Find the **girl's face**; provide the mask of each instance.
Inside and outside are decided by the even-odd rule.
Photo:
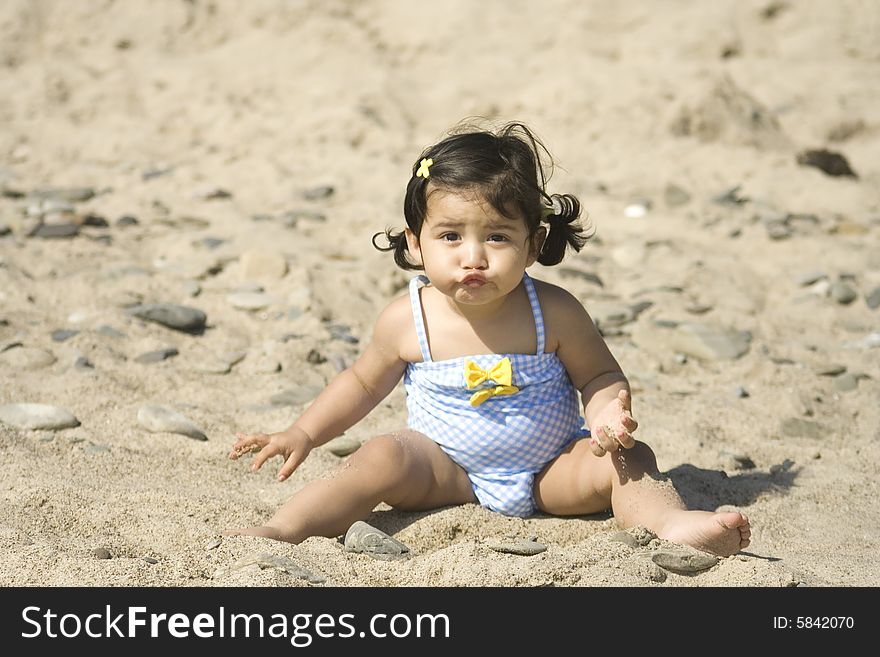
[[[531,240],[525,220],[509,219],[498,213],[490,204],[471,194],[434,189],[429,191],[427,201],[427,215],[418,237],[406,228],[407,245],[411,254],[421,262],[430,281],[438,290],[458,303],[470,305],[481,305],[501,300],[520,284],[525,269],[536,260],[545,235],[543,227]]]

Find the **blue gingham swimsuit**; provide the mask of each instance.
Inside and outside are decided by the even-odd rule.
[[[426,334],[419,289],[430,281],[424,276],[412,278],[409,289],[412,311],[423,361],[409,364],[403,381],[407,394],[408,426],[434,440],[450,458],[467,472],[477,498],[482,505],[506,515],[525,517],[538,511],[533,494],[534,477],[571,442],[589,435],[579,411],[578,395],[556,353],[545,353],[545,330],[541,310],[531,277],[524,273],[524,283],[533,313],[537,335],[536,354],[485,354],[432,361]],[[491,397],[476,408],[470,405],[471,390],[466,387],[464,364],[469,359],[487,371],[506,355],[512,363],[513,384],[519,388],[517,393]],[[491,378],[479,387],[495,388]]]

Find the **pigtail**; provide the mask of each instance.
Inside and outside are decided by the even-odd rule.
[[[396,233],[389,227],[384,231],[375,233],[372,237],[372,245],[378,250],[384,252],[392,251],[395,263],[401,268],[405,270],[420,270],[424,268],[418,263],[413,263],[409,258],[409,253],[404,230]],[[388,243],[386,247],[381,245],[376,241],[380,236],[384,236]]]
[[[549,224],[549,231],[538,259],[539,264],[550,266],[558,264],[563,258],[568,247],[579,252],[593,233],[585,229],[578,221],[581,209],[579,200],[574,196],[569,194],[553,194],[548,197],[551,203],[543,219]]]

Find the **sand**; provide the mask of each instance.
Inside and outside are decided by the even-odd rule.
[[[51,431],[0,423],[0,583],[4,586],[442,586],[827,587],[880,585],[880,457],[880,156],[880,7],[871,2],[578,2],[126,2],[13,0],[0,6],[0,405],[38,403],[67,409],[80,425]],[[555,267],[534,266],[532,276],[565,286],[585,304],[632,382],[639,438],[653,446],[661,467],[693,509],[739,509],[751,517],[753,541],[745,551],[687,576],[654,565],[652,553],[681,549],[662,541],[620,542],[613,516],[506,518],[472,504],[413,514],[380,507],[366,520],[409,546],[408,558],[392,561],[346,552],[338,539],[312,538],[297,546],[249,537],[220,537],[224,529],[263,521],[296,489],[336,468],[343,458],[319,447],[285,484],[274,481],[278,461],[255,473],[227,456],[236,431],[279,431],[367,344],[376,315],[409,279],[369,243],[373,232],[402,225],[403,190],[418,152],[468,115],[526,122],[542,137],[559,164],[549,190],[578,194],[597,233],[583,251]],[[188,334],[134,317],[133,305],[181,304],[206,313],[206,329]],[[361,442],[406,425],[401,387],[344,437]],[[137,418],[145,404],[176,409],[208,439],[146,430]],[[839,153],[855,175],[831,175],[807,163],[809,149]],[[533,537],[548,549],[531,557],[496,551],[492,542]],[[165,349],[166,359],[141,363],[139,355]],[[59,189],[83,188],[75,200],[59,200]]]

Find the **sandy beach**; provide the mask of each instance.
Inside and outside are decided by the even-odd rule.
[[[880,586],[880,43],[880,4],[865,0],[620,2],[373,2],[8,0],[0,4],[0,538],[1,586],[292,586],[823,587]],[[583,302],[631,381],[640,437],[691,508],[740,510],[752,520],[752,543],[744,552],[685,570],[693,551],[633,529],[621,535],[610,513],[580,517],[507,518],[473,504],[409,514],[380,505],[366,521],[408,546],[402,559],[382,559],[347,551],[339,539],[315,538],[293,545],[220,532],[264,520],[300,486],[332,472],[353,448],[407,423],[403,385],[338,440],[316,450],[286,483],[275,481],[279,460],[255,473],[227,456],[236,433],[285,429],[333,376],[358,358],[381,308],[404,290],[410,277],[370,244],[375,232],[403,225],[402,200],[414,158],[461,119],[476,116],[497,122],[521,119],[541,137],[558,163],[548,191],[578,195],[597,234],[582,251],[554,267],[533,266],[530,275],[565,287]],[[504,548],[530,537],[547,548],[529,557]]]

